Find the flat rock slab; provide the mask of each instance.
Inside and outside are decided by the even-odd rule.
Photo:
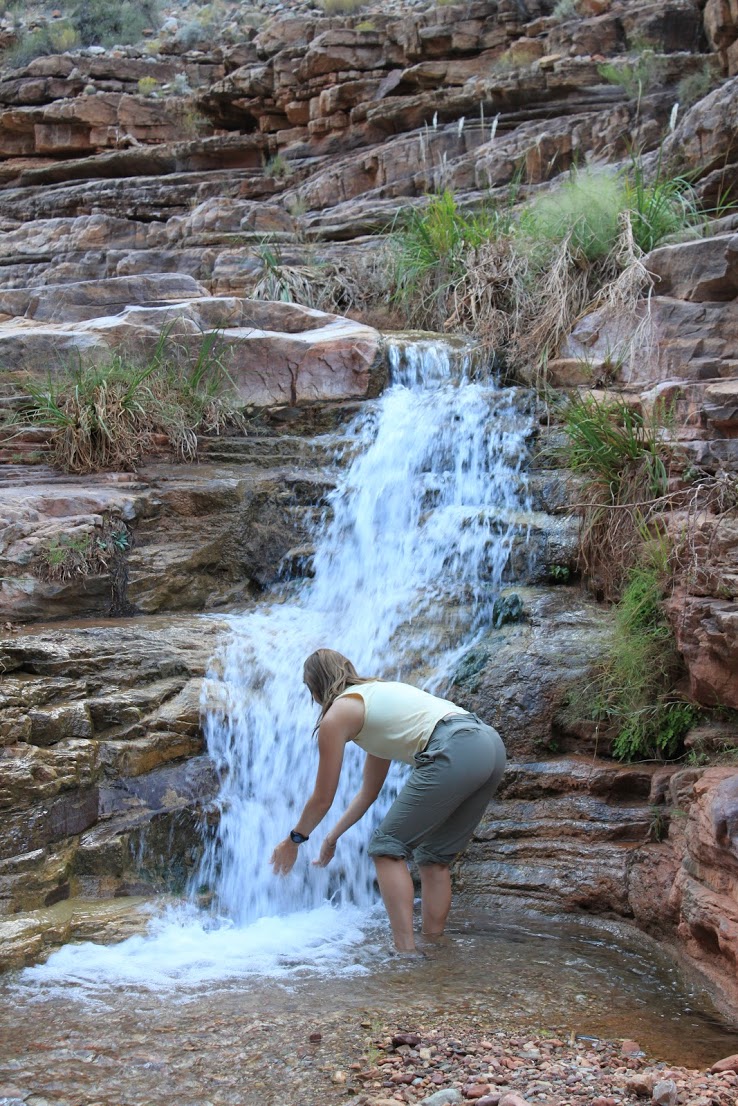
[[[205,296],[195,280],[179,276],[171,287],[167,278],[143,277],[128,281],[90,281],[54,288],[48,298],[36,288],[7,292],[0,300],[0,313],[8,317],[0,326],[0,359],[6,368],[46,374],[78,359],[102,363],[114,351],[128,351],[133,360],[149,357],[165,332],[186,357],[196,360],[205,335],[218,331],[223,360],[244,405],[259,407],[287,403],[293,406],[325,400],[362,398],[377,395],[387,379],[379,331],[351,320],[288,303]],[[166,292],[181,286],[187,285],[186,297],[172,303]],[[129,304],[117,311],[122,299]]]

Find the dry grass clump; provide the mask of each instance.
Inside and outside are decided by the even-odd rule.
[[[654,178],[646,180],[641,164],[636,159],[626,172],[618,174],[601,168],[573,171],[554,188],[517,207],[512,192],[508,203],[484,206],[474,214],[460,209],[450,191],[431,198],[425,209],[413,209],[395,224],[390,237],[390,299],[406,313],[409,325],[430,329],[463,329],[494,348],[518,379],[540,382],[546,364],[581,313],[601,308],[605,318],[633,318],[631,353],[642,340],[647,320],[638,317],[637,306],[652,282],[640,258],[668,235],[703,222],[691,186],[685,179],[668,177],[658,164]],[[624,360],[628,351],[618,351],[618,359]]]
[[[106,516],[101,526],[89,530],[79,529],[49,539],[42,547],[36,566],[36,574],[43,580],[62,582],[72,579],[109,572],[114,564],[130,549],[131,540],[129,531],[124,521],[116,516]]]
[[[186,348],[172,345],[168,334],[162,335],[152,356],[141,365],[119,354],[111,354],[103,363],[90,365],[79,362],[41,384],[27,381],[28,400],[14,420],[49,427],[52,464],[66,472],[87,473],[106,469],[133,470],[158,445],[167,444],[181,461],[192,461],[197,455],[197,433],[219,433],[229,425],[243,429],[244,423],[227,372],[217,348],[218,334],[205,335],[197,354],[191,359]]]
[[[334,262],[316,264],[290,265],[283,262],[279,249],[273,245],[263,244],[257,252],[263,266],[262,273],[251,294],[254,299],[295,303],[317,310],[339,314],[346,314],[363,308],[368,309],[385,296],[379,256],[343,264]]]

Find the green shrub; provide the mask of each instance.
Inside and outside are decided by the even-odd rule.
[[[106,46],[132,44],[140,41],[144,30],[148,28],[156,29],[161,22],[159,6],[159,0],[91,0],[79,0],[73,10],[71,18],[83,45],[101,45]]]
[[[320,0],[320,5],[325,13],[329,15],[338,14],[350,14],[361,10],[365,5],[365,0]]]
[[[706,62],[699,70],[681,79],[678,84],[676,93],[677,101],[683,108],[687,107],[705,97],[716,84],[716,78],[710,64]]]
[[[144,97],[153,97],[159,89],[159,83],[154,77],[143,77],[138,80],[137,85],[138,94]]]
[[[533,199],[521,215],[520,230],[536,248],[546,248],[569,239],[571,252],[591,262],[603,259],[611,252],[618,238],[620,213],[626,208],[625,184],[619,175],[603,170],[586,169],[573,171],[558,187]]]
[[[558,0],[551,14],[556,19],[562,22],[575,18],[579,15],[579,9],[578,0]]]
[[[287,179],[293,172],[293,166],[280,154],[276,154],[267,160],[264,165],[264,172],[265,176],[281,180]]]
[[[644,47],[633,52],[627,59],[620,63],[604,63],[598,67],[598,72],[607,82],[622,87],[628,97],[637,101],[639,105],[643,95],[663,82],[665,75],[665,59],[656,54],[652,48]]]
[[[6,64],[19,68],[28,64],[37,57],[52,55],[70,51],[80,45],[80,38],[74,26],[69,21],[57,21],[27,34],[19,41],[5,52],[3,59]]]
[[[197,454],[197,432],[218,432],[228,424],[243,427],[227,372],[217,350],[218,335],[206,334],[196,356],[192,357],[184,346],[174,346],[165,332],[151,357],[141,365],[115,353],[99,365],[76,364],[41,384],[26,382],[29,398],[16,419],[51,428],[52,463],[65,472],[83,473],[109,469],[134,469],[163,434],[178,457],[191,461]]]

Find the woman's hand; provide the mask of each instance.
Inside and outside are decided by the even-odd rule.
[[[288,837],[278,844],[274,850],[270,859],[274,874],[285,876],[290,872],[296,862],[299,846]]]
[[[336,844],[326,837],[322,843],[318,858],[312,862],[315,866],[322,867],[326,867],[335,856]]]

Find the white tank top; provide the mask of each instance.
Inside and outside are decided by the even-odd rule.
[[[336,698],[355,696],[364,700],[365,716],[363,727],[354,740],[365,751],[380,758],[412,763],[414,756],[425,748],[437,723],[448,715],[470,713],[452,702],[435,696],[406,683],[387,681],[374,681],[350,686]]]

